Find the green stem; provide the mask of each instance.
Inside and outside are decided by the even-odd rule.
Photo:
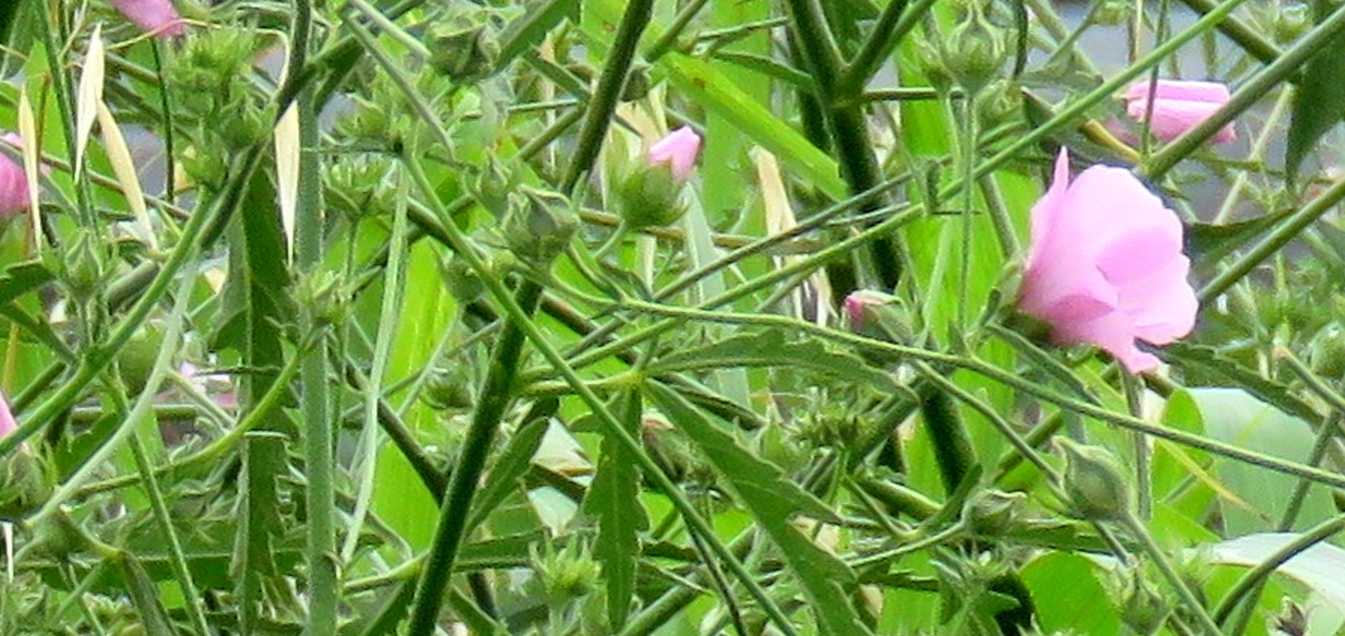
[[[1146,522],[1152,516],[1151,453],[1147,437],[1144,433],[1136,431],[1131,433],[1134,452],[1138,518]],[[1143,420],[1141,396],[1141,390],[1135,377],[1128,373],[1121,373],[1121,381],[1130,415]]]
[[[1209,636],[1221,636],[1220,629],[1199,599],[1187,584],[1165,553],[1142,522],[1127,510],[1120,521],[1142,545],[1160,571],[1198,620],[1203,631]]]
[[[636,57],[640,36],[652,18],[653,0],[632,0],[627,3],[597,85],[590,100],[579,132],[575,153],[561,182],[560,192],[570,193],[583,174],[590,169],[597,157],[624,87],[630,69]]]
[[[1113,423],[1124,428],[1161,438],[1285,474],[1305,478],[1337,488],[1345,488],[1345,475],[1269,456],[1233,445],[1142,420],[1128,414],[1117,413],[1097,405],[1066,397],[1008,371],[974,358],[890,343],[832,329],[785,316],[746,314],[666,306],[628,299],[624,304],[628,308],[676,318],[683,325],[687,319],[724,323],[779,327],[810,334],[863,349],[965,369],[1014,389],[1082,415]]]
[[[525,338],[517,328],[507,325],[492,350],[492,357],[472,419],[467,429],[462,447],[454,466],[427,560],[418,583],[408,631],[413,636],[427,636],[434,631],[442,601],[467,524],[471,505],[503,413],[510,401],[512,387]],[[543,289],[535,283],[526,281],[518,288],[516,303],[530,315],[536,308]],[[425,196],[434,196],[429,190]],[[492,275],[483,271],[483,277]]]
[[[52,5],[48,3],[41,11],[42,17],[39,21],[39,29],[48,60],[53,90],[55,94],[61,126],[74,169],[80,176],[76,186],[76,193],[78,202],[77,211],[80,225],[85,228],[95,229],[99,227],[95,220],[89,198],[89,192],[86,171],[73,164],[77,146],[77,135],[75,118],[76,110],[75,96],[70,85],[63,58],[64,48],[59,45],[52,23],[53,16],[50,10]],[[55,11],[64,11],[64,3],[55,5]]]
[[[1309,466],[1318,466],[1324,457],[1331,443],[1339,433],[1339,427],[1342,420],[1340,413],[1336,412],[1326,419],[1321,428],[1317,433],[1313,446],[1306,461]],[[1291,532],[1303,505],[1312,482],[1305,479],[1300,479],[1291,494],[1282,517],[1277,527],[1277,532]]]
[[[701,517],[677,485],[644,450],[641,444],[627,431],[554,346],[500,281],[492,276],[488,267],[456,225],[450,223],[445,226],[454,248],[482,278],[482,282],[510,320],[561,375],[593,412],[607,435],[611,436],[637,459],[646,477],[653,480],[658,489],[668,497],[690,525],[695,526],[715,554],[720,558],[751,593],[763,610],[774,617],[784,617],[780,610],[734,553],[720,542],[711,525]],[[414,158],[408,158],[407,163],[423,195],[433,204],[441,218],[447,220],[447,211],[437,197],[434,188]],[[787,620],[776,624],[787,633],[791,628]],[[413,636],[422,636],[413,631]]]
[[[1256,104],[1286,78],[1298,73],[1305,62],[1334,41],[1337,34],[1345,28],[1345,6],[1342,6],[1271,63],[1242,85],[1225,104],[1203,121],[1163,147],[1140,167],[1139,172],[1152,180],[1158,180],[1180,161],[1205,143],[1239,115]],[[1213,10],[1202,21],[1217,13]]]
[[[1230,16],[1218,23],[1218,28],[1221,32],[1251,55],[1264,63],[1272,63],[1282,55],[1278,47],[1240,19],[1234,16]],[[1208,13],[1214,9],[1215,3],[1211,0],[1181,0],[1185,5],[1197,13],[1203,15]]]
[[[1199,291],[1197,297],[1202,305],[1207,304],[1217,298],[1308,227],[1333,208],[1345,197],[1345,178],[1342,178],[1301,209],[1285,219],[1255,245],[1222,271]],[[1345,7],[1337,14],[1345,16]]]
[[[934,5],[936,0],[916,0],[915,4],[907,9],[908,0],[889,0],[860,50],[842,71],[837,83],[843,93],[856,93],[861,90],[885,60],[900,43],[903,37],[911,31],[930,8]]]
[[[1345,529],[1345,516],[1337,516],[1318,525],[1304,533],[1269,556],[1255,567],[1247,571],[1229,590],[1216,608],[1213,619],[1222,625],[1247,594],[1262,584],[1266,578],[1282,565],[1304,551]]]

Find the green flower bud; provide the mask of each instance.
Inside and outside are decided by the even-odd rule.
[[[546,269],[554,258],[565,250],[578,228],[577,217],[565,198],[557,194],[528,187],[522,187],[521,192],[510,195],[508,212],[504,221],[504,237],[509,249],[519,258],[531,266],[540,269]]]
[[[600,568],[587,549],[577,541],[572,540],[559,550],[547,543],[544,548],[546,554],[539,556],[534,545],[532,549],[533,567],[539,578],[550,602],[558,606],[587,595],[599,580]]]
[[[1291,4],[1279,6],[1274,14],[1272,22],[1272,30],[1275,40],[1282,44],[1288,44],[1297,39],[1313,25],[1312,10],[1308,4],[1295,2]]]
[[[1124,577],[1122,585],[1116,585],[1120,596],[1124,599],[1120,607],[1122,621],[1137,634],[1142,635],[1156,634],[1166,621],[1172,609],[1161,594],[1146,583],[1138,570],[1130,570],[1120,575]]]
[[[472,386],[473,382],[467,370],[466,365],[453,365],[448,367],[434,370],[426,386],[424,397],[427,404],[438,410],[457,411],[470,409],[474,403]]]
[[[53,476],[43,461],[21,446],[9,457],[0,461],[0,520],[17,521],[37,511],[46,501],[52,492]]]
[[[1111,26],[1124,25],[1130,18],[1133,3],[1129,0],[1103,0],[1093,17],[1093,22],[1098,25]]]
[[[490,156],[484,171],[467,180],[466,188],[483,208],[492,214],[497,219],[503,218],[508,209],[508,195],[518,189],[519,183],[517,173],[507,165]]]
[[[681,201],[682,183],[675,178],[669,165],[658,165],[651,167],[643,167],[632,170],[619,184],[615,193],[622,218],[630,229],[670,225],[680,219],[687,209]]]
[[[995,80],[986,87],[976,101],[980,124],[985,129],[990,129],[1002,124],[1021,119],[1023,115],[1023,103],[1021,90],[1014,82],[1007,80]]]
[[[1130,513],[1131,492],[1123,470],[1110,453],[1099,447],[1082,445],[1061,436],[1053,440],[1066,456],[1067,464],[1064,481],[1065,490],[1075,511],[1084,518],[1092,520],[1120,520]]]
[[[963,517],[973,532],[982,535],[990,536],[1000,534],[1014,527],[1017,521],[1018,513],[1027,498],[1024,493],[1009,493],[993,490],[979,492],[968,499],[963,508]]]
[[[228,168],[225,159],[225,154],[217,152],[204,152],[195,145],[184,146],[178,155],[178,163],[181,167],[190,181],[204,189],[211,191],[216,191],[222,186],[227,174]]]
[[[387,186],[392,162],[387,156],[369,154],[349,156],[327,164],[323,177],[323,182],[326,195],[325,200],[357,219],[371,212],[376,214],[392,209],[394,201],[394,189]]]
[[[76,238],[66,251],[64,259],[64,275],[63,282],[74,298],[81,301],[89,299],[99,289],[103,272],[102,265],[103,259],[98,246],[98,240],[90,231],[78,229]]]
[[[477,274],[463,258],[455,256],[441,260],[441,272],[446,286],[450,293],[459,304],[468,304],[479,298],[485,292],[485,286]]]
[[[146,385],[164,341],[164,334],[156,325],[146,324],[129,339],[117,356],[118,367],[124,382],[133,394],[139,394]]]
[[[967,18],[954,27],[946,42],[944,64],[952,78],[968,93],[976,93],[994,79],[1007,58],[1007,50],[1001,30],[987,20],[979,8],[973,7]]]
[[[931,87],[941,94],[946,94],[953,85],[954,77],[946,63],[946,56],[942,43],[932,41],[927,38],[922,38],[915,50],[925,76]]]
[[[440,73],[456,81],[466,82],[483,77],[492,71],[499,52],[498,44],[491,29],[485,23],[468,26],[450,26],[432,30],[429,38],[431,54],[430,65]]]
[[[320,270],[298,278],[294,297],[299,306],[309,311],[315,327],[343,324],[349,312],[349,300],[346,290],[340,283],[340,277],[335,271]]]
[[[1332,323],[1321,329],[1313,339],[1310,347],[1309,360],[1312,370],[1318,375],[1329,378],[1339,378],[1345,375],[1345,331],[1337,324]]]

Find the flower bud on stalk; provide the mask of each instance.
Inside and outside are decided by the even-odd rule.
[[[966,19],[953,28],[944,48],[944,65],[953,79],[969,94],[977,93],[996,77],[1007,58],[1007,50],[1002,31],[988,20],[978,4],[973,3]]]
[[[1128,517],[1131,503],[1131,491],[1124,472],[1110,453],[1099,447],[1082,445],[1061,436],[1053,440],[1066,456],[1067,464],[1064,480],[1065,490],[1075,511],[1086,519],[1101,521],[1119,521]]]
[[[483,77],[493,70],[499,50],[498,42],[489,26],[484,23],[465,27],[448,27],[431,33],[430,38],[431,59],[430,64],[434,69],[455,81],[466,82]]]
[[[546,269],[554,258],[564,251],[577,230],[578,224],[576,216],[566,198],[554,193],[524,186],[520,192],[509,196],[509,206],[504,223],[504,238],[509,249],[521,260],[540,271]]]
[[[626,229],[632,230],[671,224],[681,218],[686,209],[681,200],[682,187],[690,178],[703,141],[690,127],[682,127],[651,146],[645,158],[645,165],[635,167],[618,185],[616,196]]]

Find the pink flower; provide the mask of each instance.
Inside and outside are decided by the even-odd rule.
[[[15,216],[29,207],[29,191],[25,171],[21,163],[14,160],[8,153],[0,153],[0,218],[7,218]],[[17,134],[9,133],[0,137],[6,142],[14,147],[21,147],[22,140]]]
[[[161,38],[177,37],[184,33],[185,26],[171,0],[110,0],[111,4],[130,21],[145,31]]]
[[[687,125],[671,133],[656,143],[650,148],[647,156],[648,162],[651,166],[657,166],[663,164],[669,165],[675,178],[679,181],[685,182],[690,176],[699,153],[702,141],[700,137]]]
[[[1194,290],[1187,281],[1190,261],[1182,252],[1183,228],[1177,216],[1125,169],[1103,166],[1091,166],[1070,183],[1068,153],[1062,148],[1049,191],[1032,207],[1030,252],[1019,301],[1020,310],[1051,325],[1053,339],[1060,344],[1091,343],[1108,351],[1133,374],[1152,369],[1160,362],[1155,356],[1138,350],[1136,338],[1160,346],[1187,335],[1193,327],[1198,304]]]
[[[1149,128],[1157,138],[1164,141],[1172,140],[1204,121],[1230,100],[1230,94],[1226,85],[1215,82],[1159,80],[1154,91],[1155,100]],[[1125,94],[1128,115],[1138,122],[1143,122],[1148,105],[1149,81],[1133,84]],[[1226,143],[1237,139],[1232,123],[1219,130],[1212,140],[1217,143]]]
[[[16,422],[4,397],[0,395],[0,438],[7,436],[17,428]]]
[[[881,292],[870,290],[858,290],[848,295],[843,303],[845,311],[851,330],[860,330],[864,328],[871,315],[880,307],[891,301],[892,297]]]

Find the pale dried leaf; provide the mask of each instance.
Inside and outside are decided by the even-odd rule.
[[[40,150],[40,140],[37,135],[34,114],[25,88],[20,95],[18,114],[18,123],[23,144],[22,153],[29,194],[29,206],[35,252],[40,250],[44,242],[41,230],[41,220],[38,158]]]
[[[138,238],[145,242],[154,251],[158,251],[158,244],[152,227],[132,156],[113,114],[100,102],[98,106],[98,117],[106,152],[122,191],[134,215]]]
[[[758,146],[749,151],[757,170],[758,182],[762,194],[767,234],[776,234],[795,228],[797,223],[782,177],[778,161],[773,154]],[[819,271],[808,278],[814,290],[814,314],[818,325],[825,325],[830,311],[828,300],[831,296],[829,281],[823,271]],[[792,294],[797,319],[804,319],[803,303],[807,300],[801,290],[796,288]],[[784,267],[798,261],[797,255],[780,257],[779,266]]]
[[[277,177],[277,185],[282,224],[286,239],[288,257],[292,260],[294,247],[295,219],[297,204],[300,157],[300,123],[297,102],[292,102],[275,127],[274,136]]]
[[[98,107],[102,102],[105,72],[105,63],[104,48],[101,38],[101,25],[96,25],[93,33],[90,38],[78,89],[78,97],[76,107],[76,154],[75,159],[76,179],[82,169],[84,156],[97,112]]]

